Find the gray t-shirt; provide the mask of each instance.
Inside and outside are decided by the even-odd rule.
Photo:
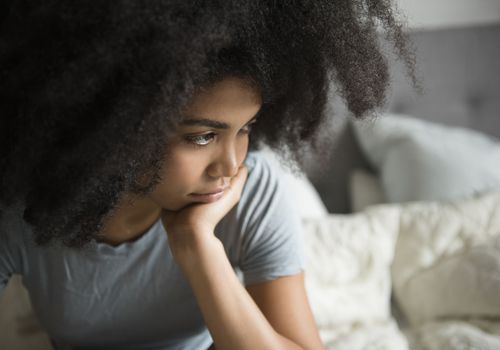
[[[161,221],[157,221],[147,232],[136,240],[115,246],[93,240],[85,249],[73,249],[58,245],[39,247],[32,242],[29,226],[20,220],[8,220],[7,214],[0,232],[0,295],[12,273],[22,274],[37,317],[59,349],[68,346],[81,349],[207,349],[212,342],[193,293],[170,252],[167,235]],[[242,283],[246,285],[298,273],[304,270],[305,260],[302,241],[301,222],[289,194],[292,189],[282,182],[281,170],[270,163],[258,152],[250,152],[245,160],[249,174],[239,202],[216,226],[215,234],[222,242],[229,260]]]

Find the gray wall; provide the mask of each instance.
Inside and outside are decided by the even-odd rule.
[[[410,28],[425,29],[431,29],[470,26],[481,25],[495,23],[500,23],[500,0],[396,0],[395,2],[398,7],[406,16],[409,22]]]

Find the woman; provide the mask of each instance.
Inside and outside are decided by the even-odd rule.
[[[387,68],[377,45],[375,25],[381,22],[411,71],[412,63],[406,41],[387,1],[296,1],[288,4],[268,1],[206,3],[186,1],[42,1],[12,1],[4,5],[0,43],[1,51],[0,196],[2,207],[0,246],[0,293],[13,273],[22,274],[35,311],[56,348],[103,349],[322,349],[304,288],[304,260],[300,242],[300,221],[278,171],[256,152],[262,143],[290,156],[289,164],[300,161],[300,149],[309,142],[318,152],[317,135],[326,118],[324,111],[329,85],[333,79],[354,115],[360,117],[382,104],[388,80]]]

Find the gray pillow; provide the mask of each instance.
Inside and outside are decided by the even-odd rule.
[[[430,200],[450,200],[468,197],[500,187],[500,141],[491,137],[469,129],[447,126],[402,115],[384,114],[377,119],[368,121],[353,121],[354,132],[364,153],[373,166],[378,170],[385,196],[388,202],[400,202]]]

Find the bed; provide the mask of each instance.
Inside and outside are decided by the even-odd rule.
[[[336,116],[327,135],[330,149],[329,162],[321,162],[311,154],[304,164],[308,176],[299,180],[310,182],[316,191],[296,200],[303,205],[304,236],[309,262],[306,274],[306,285],[321,336],[328,349],[446,349],[500,349],[500,39],[500,24],[484,26],[413,32],[411,36],[416,47],[418,75],[422,82],[423,94],[416,92],[404,74],[404,66],[390,55],[389,62],[393,85],[388,96],[386,108],[381,111],[378,119],[357,122],[347,115],[341,101],[333,96],[330,108]]]

